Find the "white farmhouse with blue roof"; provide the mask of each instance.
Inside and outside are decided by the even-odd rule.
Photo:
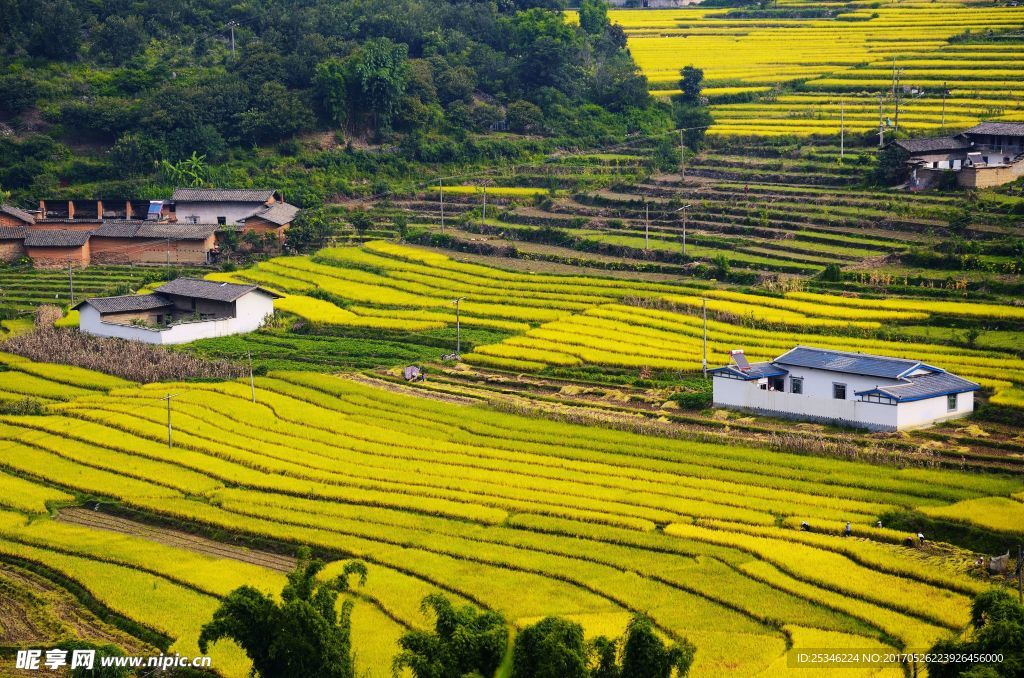
[[[798,346],[770,362],[748,363],[741,350],[732,351],[733,364],[709,371],[713,376],[713,401],[715,406],[747,410],[770,415],[850,425],[876,430],[902,430],[928,426],[938,422],[970,414],[973,410],[974,393],[980,385],[919,361],[809,347]]]

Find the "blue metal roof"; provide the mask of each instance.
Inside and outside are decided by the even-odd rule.
[[[897,379],[918,368],[939,371],[918,361],[826,349],[798,346],[773,361],[777,364],[803,367],[868,376]]]
[[[946,372],[938,372],[908,378],[907,383],[888,386],[881,386],[856,393],[857,396],[876,394],[890,397],[899,402],[910,402],[953,394],[979,390],[980,386],[975,383]]]
[[[713,374],[726,374],[730,376],[748,381],[771,377],[784,376],[788,374],[787,370],[776,366],[768,362],[761,362],[759,363],[752,363],[749,370],[745,371],[741,370],[735,365],[731,365],[710,370],[709,373]]]

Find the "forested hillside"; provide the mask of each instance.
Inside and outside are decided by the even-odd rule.
[[[418,163],[464,163],[515,156],[569,140],[574,144],[610,142],[630,132],[669,128],[668,108],[651,103],[646,80],[628,53],[623,29],[608,22],[603,2],[586,2],[579,24],[567,23],[553,0],[448,1],[426,0],[272,0],[248,4],[211,0],[164,0],[142,3],[119,0],[0,0],[0,187],[20,204],[56,194],[155,196],[172,184],[203,180],[222,185],[271,184],[286,190],[290,200],[306,207],[339,194],[371,190],[364,177],[373,173],[378,182],[415,174]]]

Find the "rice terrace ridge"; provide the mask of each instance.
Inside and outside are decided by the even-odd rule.
[[[1024,644],[1024,6],[1016,0],[636,0],[368,0],[357,2],[266,0],[257,10],[216,0],[185,3],[11,0],[0,19],[0,676],[221,676],[225,678],[664,678],[738,676],[1021,676]]]

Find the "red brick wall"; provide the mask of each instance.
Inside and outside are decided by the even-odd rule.
[[[20,220],[4,212],[0,212],[0,227],[16,227],[25,226],[26,224]]]
[[[0,240],[0,261],[8,262],[16,260],[25,254],[25,251],[22,240]]]
[[[87,267],[90,262],[90,248],[87,241],[83,246],[66,248],[52,247],[26,247],[26,254],[33,259],[35,267],[46,268],[66,267],[70,264],[75,267]]]

